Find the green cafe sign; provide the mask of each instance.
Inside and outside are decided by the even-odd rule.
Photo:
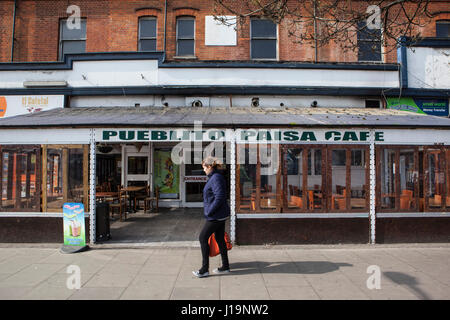
[[[97,141],[106,142],[134,142],[157,141],[162,142],[193,141],[232,141],[235,134],[235,140],[239,143],[268,142],[272,143],[307,142],[343,142],[347,143],[356,142],[369,142],[370,138],[370,130],[329,130],[319,129],[315,130],[281,129],[239,129],[235,131],[231,130],[209,129],[207,130],[171,129],[101,129],[96,133]],[[384,131],[374,131],[374,141],[384,141],[385,135]]]

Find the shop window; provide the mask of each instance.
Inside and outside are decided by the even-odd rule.
[[[260,195],[259,205],[262,211],[268,210],[279,212],[281,204],[278,197],[279,180],[278,169],[278,163],[275,159],[279,157],[273,153],[279,153],[279,149],[275,145],[273,149],[269,144],[266,148],[266,145],[259,145],[259,153],[260,175],[261,179],[260,184]]]
[[[446,211],[450,211],[450,147],[447,147],[445,150],[445,181],[446,199],[445,203]]]
[[[335,149],[331,151],[332,164],[330,172],[331,184],[331,210],[346,211],[347,209],[347,203],[346,198],[349,191],[346,187],[347,164],[350,165],[350,150],[344,149]]]
[[[447,190],[446,185],[446,174],[445,170],[446,164],[445,158],[447,150],[434,148],[425,148],[425,174],[426,172],[424,192],[425,202],[425,209],[431,211],[442,211],[446,205]]]
[[[45,188],[43,188],[43,212],[61,212],[64,203],[69,202],[83,203],[86,211],[88,211],[88,171],[88,146],[50,146],[43,146],[44,164],[45,171],[44,182]]]
[[[279,165],[279,149],[277,146],[263,145],[238,145],[237,152],[238,164],[237,177],[239,182],[237,200],[237,207],[239,212],[247,212],[251,211],[258,212],[280,212],[281,206],[279,191],[280,182]]]
[[[436,21],[436,37],[445,38],[449,38],[450,36],[450,20],[438,20],[440,21]]]
[[[417,201],[418,196],[417,194],[419,190],[418,185],[418,173],[417,166],[416,153],[414,149],[400,149],[399,154],[399,174],[400,196],[400,200],[399,205],[400,211],[408,211],[415,210],[418,204]]]
[[[325,207],[325,194],[323,188],[323,181],[324,177],[322,174],[322,158],[323,148],[308,148],[307,152],[308,156],[308,167],[307,184],[305,189],[307,192],[307,206],[310,211],[323,210]],[[311,164],[311,171],[310,168],[310,162],[314,164],[314,171]]]
[[[127,166],[128,168],[127,173],[130,175],[144,175],[148,174],[148,157],[146,156],[129,156],[128,158],[128,162]]]
[[[368,155],[367,147],[357,146],[347,146],[339,147],[329,146],[332,162],[329,170],[330,186],[330,210],[339,212],[360,211],[368,211],[368,168],[366,164],[368,164]]]
[[[277,59],[277,25],[270,20],[255,18],[251,20],[251,59],[270,59],[272,60]]]
[[[262,171],[268,167],[260,160],[259,145],[249,145],[245,147],[239,146],[238,151],[239,174],[237,199],[238,207],[238,212],[278,212],[288,213],[311,212],[359,212],[368,210],[368,158],[369,154],[366,146],[347,146],[340,148],[332,146],[316,145],[281,145],[280,151],[281,169],[266,173]],[[251,163],[251,159],[257,159],[256,164]],[[328,161],[327,159],[334,159],[334,164]]]
[[[86,19],[80,19],[80,23],[79,28],[72,26],[70,21],[68,19],[60,20],[60,30],[59,53],[59,60],[63,60],[65,54],[71,54],[82,53],[86,52]]]
[[[395,172],[399,172],[396,168],[398,164],[398,160],[396,156],[396,149],[384,149],[380,154],[379,160],[381,165],[380,166],[379,174],[381,178],[380,187],[381,185],[381,209],[396,209],[396,203],[395,203],[397,187],[396,182]]]
[[[362,21],[357,23],[357,35],[358,57],[358,61],[362,62],[367,61],[381,61],[381,29],[368,29],[366,26],[366,21]]]
[[[365,149],[352,149],[351,152],[350,184],[350,209],[353,210],[364,209],[368,208],[367,196],[368,192],[368,168],[367,164],[369,163],[368,158],[367,160],[368,154]]]
[[[305,150],[301,147],[291,146],[293,147],[285,147],[283,150],[284,162],[287,170],[284,171],[283,178],[284,189],[288,192],[285,195],[285,201],[284,206],[287,212],[291,211],[305,211],[307,202],[306,193],[304,190],[304,174],[303,176],[304,169],[303,167]],[[297,170],[293,170],[294,167]]]
[[[138,51],[156,51],[157,31],[157,21],[155,17],[140,17],[139,20],[139,36]]]
[[[40,211],[40,148],[36,146],[2,146],[0,154],[0,178],[0,208],[2,212],[12,211],[15,212],[36,212]]]
[[[176,56],[195,56],[195,18],[191,17],[178,17],[176,24],[176,31],[177,45]]]
[[[378,100],[365,100],[365,108],[372,108],[379,109],[380,107],[380,101]]]
[[[383,212],[408,212],[427,211],[425,207],[424,190],[426,194],[425,178],[426,166],[425,160],[430,158],[427,154],[426,148],[422,147],[392,146],[377,147],[376,159],[377,167],[376,171],[377,187],[376,193],[378,211]],[[432,195],[434,199],[434,190]],[[430,186],[433,190],[434,187]]]

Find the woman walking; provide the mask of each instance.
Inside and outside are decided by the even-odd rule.
[[[230,215],[230,209],[227,202],[226,181],[223,175],[219,171],[221,168],[217,158],[211,157],[207,157],[202,162],[202,166],[204,171],[209,178],[203,190],[204,214],[206,221],[200,234],[199,239],[201,247],[202,257],[202,267],[197,271],[193,271],[194,275],[200,278],[209,276],[209,256],[210,248],[208,242],[209,237],[214,233],[219,247],[222,261],[222,266],[212,271],[216,274],[230,272],[226,244],[224,239],[225,227],[225,222]]]

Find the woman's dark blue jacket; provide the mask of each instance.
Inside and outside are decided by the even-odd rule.
[[[224,176],[216,170],[213,170],[208,176],[208,180],[203,190],[204,214],[207,220],[220,220],[225,218],[230,215],[230,210],[229,206],[227,202],[227,196],[226,181]]]

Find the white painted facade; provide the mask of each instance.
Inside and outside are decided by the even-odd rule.
[[[407,50],[408,80],[408,86],[412,88],[435,89],[450,89],[450,48],[418,47],[414,47]]]
[[[198,97],[200,96],[191,97],[168,95],[129,95],[125,96],[75,96],[70,99],[70,107],[128,107],[132,106],[147,107],[164,107],[165,102],[170,107],[192,106],[193,101],[202,101],[202,107],[237,107],[242,108],[251,106],[252,100],[255,96],[259,98],[259,106],[262,108],[287,107],[310,107],[313,101],[317,101],[317,107],[324,107],[353,108],[365,108],[365,97],[335,96],[308,96],[292,95],[286,96],[276,95],[250,95],[246,96],[238,95],[223,96],[215,95]]]
[[[5,89],[24,88],[24,82],[43,81],[66,81],[69,87],[78,88],[98,87],[161,86],[193,85],[199,86],[305,86],[334,87],[338,88],[345,87],[364,87],[399,88],[398,71],[342,69],[331,69],[263,68],[243,68],[239,67],[227,68],[198,68],[170,67],[158,68],[158,60],[113,60],[91,61],[74,61],[72,70],[35,70],[23,71],[19,70],[9,71],[0,71],[0,87]]]

